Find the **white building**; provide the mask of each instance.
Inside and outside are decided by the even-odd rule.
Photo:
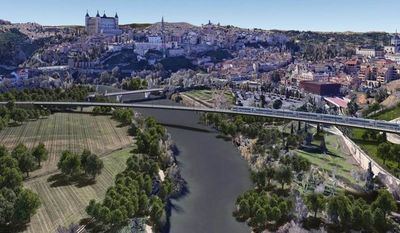
[[[380,50],[378,50],[374,48],[361,48],[361,47],[356,49],[356,55],[359,55],[367,57],[382,57],[384,54],[384,52]]]

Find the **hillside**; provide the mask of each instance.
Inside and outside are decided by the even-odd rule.
[[[38,49],[44,45],[44,40],[38,40],[31,42],[27,36],[16,29],[10,29],[8,30],[0,31],[0,65],[13,66],[17,66],[22,63],[34,53]]]

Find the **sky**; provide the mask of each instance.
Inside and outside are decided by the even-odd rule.
[[[394,32],[398,27],[400,31],[400,15],[398,11],[400,4],[400,0],[195,0],[69,0],[0,0],[0,18],[16,23],[21,22],[35,22],[45,25],[83,25],[87,9],[92,16],[99,10],[101,14],[105,11],[109,15],[113,15],[118,12],[121,24],[130,23],[150,23],[159,22],[163,15],[167,22],[187,22],[196,25],[206,24],[209,20],[214,23],[220,23],[224,25],[233,25],[245,28],[252,28],[294,30],[330,31],[354,31],[358,32],[379,31]]]

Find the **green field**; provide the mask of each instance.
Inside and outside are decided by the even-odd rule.
[[[377,154],[377,149],[379,145],[379,143],[375,140],[363,140],[362,138],[362,134],[366,131],[362,129],[353,129],[352,131],[352,135],[351,139],[366,153],[375,161],[387,171],[399,178],[400,174],[400,169],[398,169],[398,165],[396,162],[389,159],[386,162],[386,164],[383,164],[383,159],[380,158]]]
[[[85,208],[91,199],[95,199],[98,201],[104,198],[107,188],[113,185],[115,176],[126,168],[126,162],[129,157],[132,148],[125,148],[127,149],[120,150],[103,157],[104,164],[104,168],[101,175],[97,177],[95,184],[82,187],[78,185],[56,185],[51,180],[52,175],[45,176],[26,182],[24,186],[38,193],[42,203],[42,205],[36,214],[32,217],[31,222],[28,226],[26,232],[33,233],[51,233],[55,232],[58,226],[67,226],[72,223],[79,223],[79,220],[86,217]]]
[[[378,120],[381,120],[390,121],[400,117],[400,106],[396,106],[396,107],[386,110],[383,111],[371,117]]]
[[[193,98],[207,103],[208,104],[213,104],[214,100],[213,91],[211,90],[193,90],[195,91],[185,92],[185,96],[186,95]],[[232,104],[234,101],[233,95],[229,92],[224,92],[225,99],[230,103]]]
[[[42,168],[32,173],[33,177],[51,173],[56,171],[59,157],[64,150],[68,150],[79,153],[84,149],[88,149],[99,156],[103,156],[118,149],[132,145],[132,138],[127,136],[127,127],[118,127],[118,123],[112,120],[110,116],[93,116],[89,114],[73,113],[55,113],[46,119],[42,119],[25,123],[21,126],[11,127],[6,128],[0,132],[0,144],[5,146],[11,150],[19,143],[24,143],[29,149],[42,142],[44,143],[49,152],[49,159],[42,164]]]
[[[329,152],[327,155],[319,153],[311,153],[297,149],[297,153],[301,156],[307,159],[314,165],[326,172],[331,176],[335,173],[336,178],[341,181],[348,185],[359,185],[361,186],[365,183],[356,180],[351,173],[353,171],[361,171],[361,170],[356,163],[343,147],[341,146],[341,142],[337,136],[328,133],[325,137],[327,147]],[[314,141],[313,144],[319,146],[320,141]]]

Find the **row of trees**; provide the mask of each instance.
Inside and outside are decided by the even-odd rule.
[[[86,86],[80,86],[76,85],[69,88],[61,89],[62,88],[48,89],[41,88],[33,89],[29,89],[19,90],[13,89],[4,93],[0,94],[0,101],[84,101],[88,95],[90,91],[94,91],[90,87]]]
[[[0,229],[5,229],[5,232],[13,232],[15,231],[9,228],[24,224],[30,221],[31,216],[35,214],[41,203],[37,194],[29,190],[24,188],[22,183],[23,179],[22,173],[20,167],[24,165],[13,156],[18,155],[13,151],[12,156],[3,145],[0,149]]]
[[[377,148],[377,155],[383,160],[383,164],[386,165],[386,161],[389,160],[397,162],[398,168],[400,168],[400,145],[387,142],[382,142],[384,143],[379,144]]]
[[[144,121],[143,129],[135,127],[137,137],[135,154],[130,157],[127,162],[127,168],[121,173],[116,176],[115,185],[107,190],[105,198],[102,202],[97,202],[92,199],[86,209],[87,213],[93,217],[98,227],[103,230],[108,229],[115,230],[128,224],[129,220],[133,218],[146,218],[149,216],[148,224],[153,225],[153,230],[158,231],[164,223],[163,221],[166,217],[164,209],[167,201],[172,192],[172,182],[167,178],[163,181],[160,180],[158,173],[162,164],[160,157],[162,153],[158,144],[165,135],[165,129],[155,122],[154,118],[149,118]]]
[[[16,160],[19,168],[22,172],[26,173],[26,176],[29,177],[29,172],[33,171],[41,166],[41,162],[46,161],[48,158],[48,152],[43,143],[40,143],[40,144],[31,150],[30,150],[23,144],[19,144],[15,147],[11,153],[11,157]],[[0,154],[2,154],[6,156],[9,154],[6,148],[1,146],[0,150]]]
[[[356,199],[354,197],[341,194],[336,196],[326,197],[320,193],[311,193],[305,197],[305,202],[314,219],[318,218],[318,214],[325,212],[329,220],[337,230],[343,231],[347,231],[351,229],[357,230],[361,230],[369,232],[385,232],[391,227],[388,218],[392,211],[397,211],[397,205],[392,195],[386,190],[380,190],[376,199],[372,203],[368,203],[364,200],[360,198]]]
[[[113,116],[112,114],[113,119],[114,119],[124,125],[129,125],[132,123],[134,115],[134,113],[131,109],[125,108],[118,108],[113,111]]]
[[[255,190],[251,190],[243,194],[237,199],[236,204],[236,210],[234,213],[234,215],[238,221],[247,222],[249,226],[253,228],[255,232],[260,232],[266,229],[268,224],[276,224],[280,222],[286,221],[289,217],[293,209],[294,203],[290,200],[292,199],[280,197],[275,194],[271,194],[267,192],[263,191],[260,192]]]
[[[139,78],[141,77],[134,77],[136,78],[132,78],[127,81],[126,81],[122,84],[122,88],[126,90],[136,90],[147,89],[148,85],[147,81],[144,79]]]
[[[101,172],[104,167],[103,161],[96,155],[91,153],[89,150],[84,150],[81,155],[73,153],[69,151],[65,151],[63,152],[60,160],[57,165],[60,170],[61,170],[62,174],[69,178],[78,176],[82,174],[89,176],[93,179],[95,179],[97,175],[101,174]]]

